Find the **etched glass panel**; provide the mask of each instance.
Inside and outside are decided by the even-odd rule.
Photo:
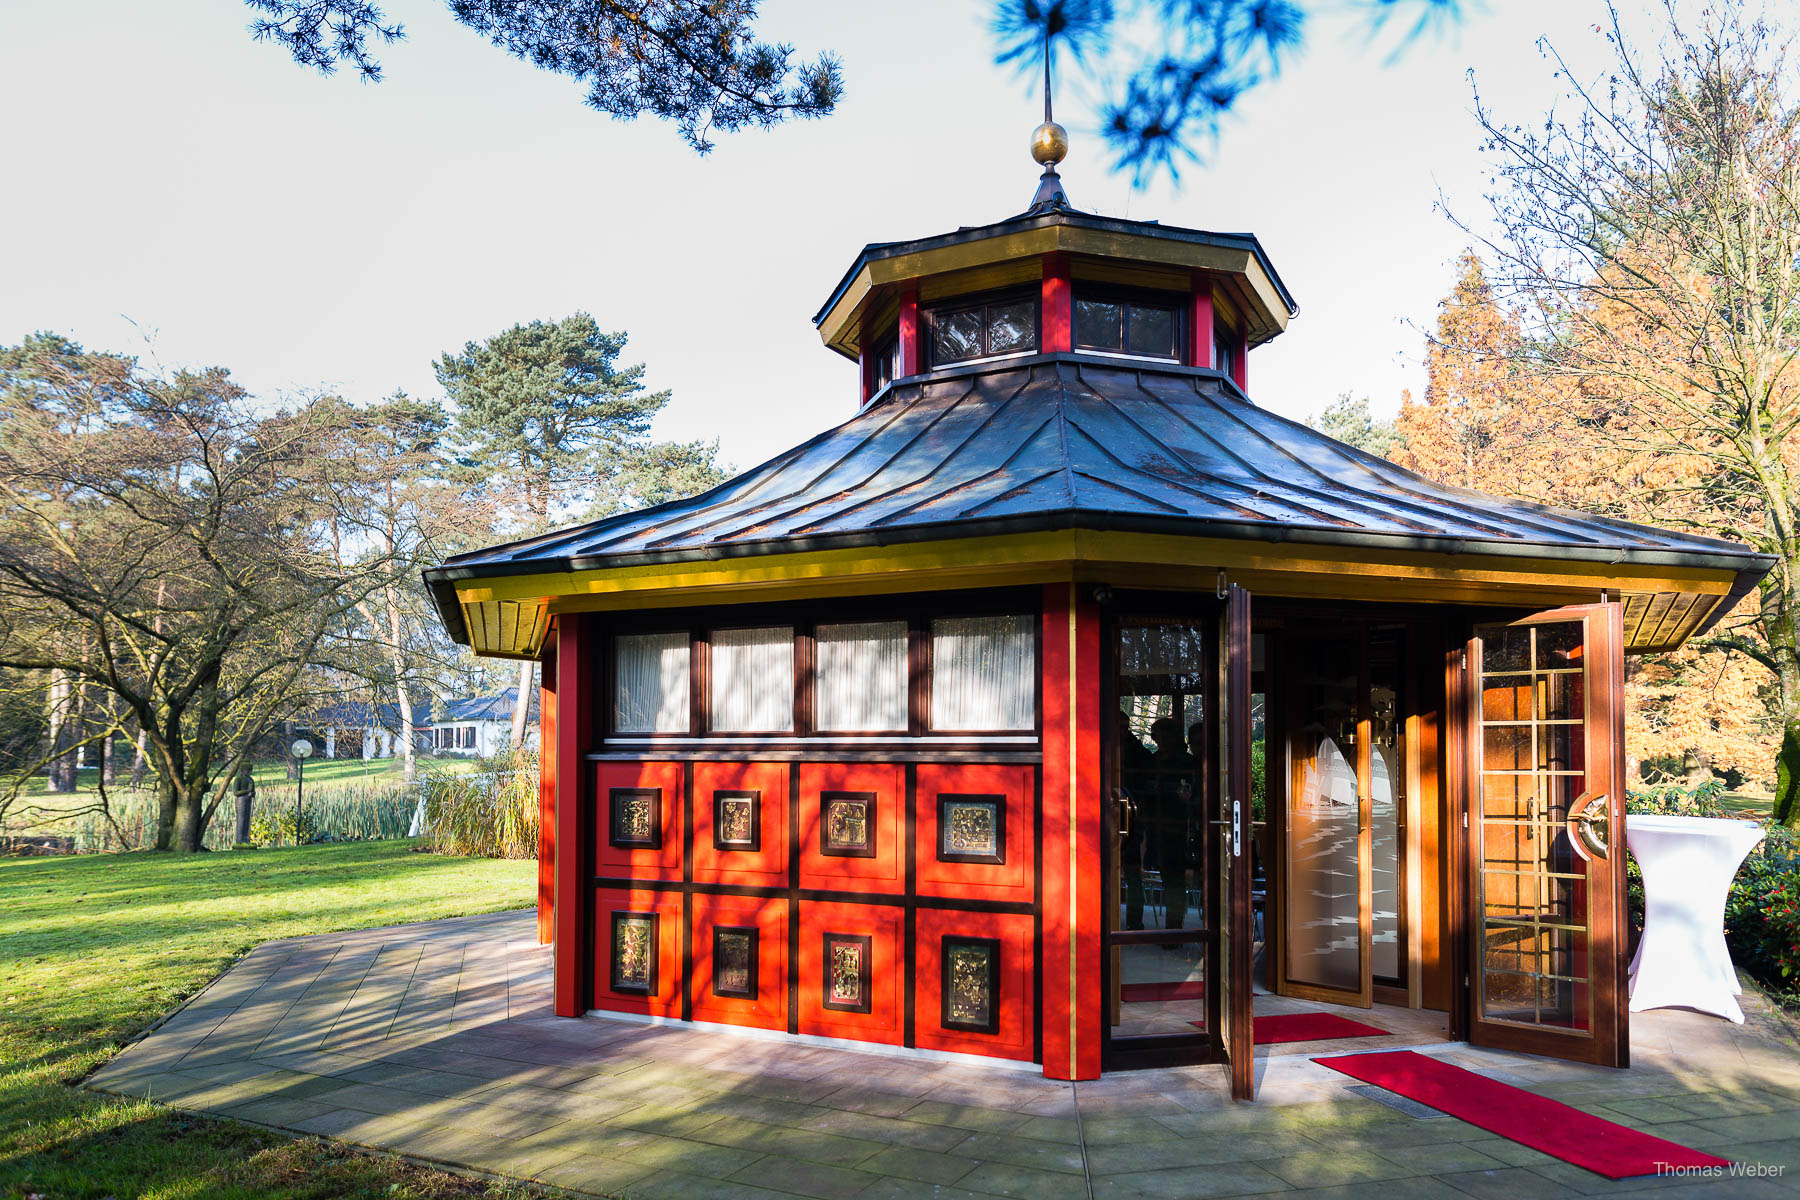
[[[615,731],[619,733],[684,733],[690,729],[689,694],[690,641],[687,632],[676,632],[620,636],[615,643]]]
[[[988,355],[995,355],[1035,351],[1037,342],[1036,319],[1036,305],[1029,300],[988,306]]]
[[[933,729],[970,731],[1028,729],[1035,725],[1035,629],[1031,616],[943,618],[933,622],[932,721]]]
[[[784,732],[793,730],[794,668],[793,630],[789,626],[716,631],[712,636],[711,681],[711,727],[717,731],[746,732]]]
[[[933,360],[935,364],[947,364],[981,357],[983,353],[984,318],[981,307],[953,312],[935,314],[932,322],[933,342]]]
[[[904,621],[819,625],[816,631],[817,662],[816,727],[822,731],[904,731],[908,724],[908,628]]]

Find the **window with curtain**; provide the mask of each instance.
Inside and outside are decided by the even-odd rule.
[[[817,652],[815,712],[815,727],[822,731],[904,731],[908,726],[908,648],[907,625],[903,620],[817,626],[815,640]]]
[[[794,664],[794,631],[788,626],[715,631],[711,639],[711,729],[732,732],[787,732],[793,730]]]
[[[932,698],[932,727],[937,730],[986,730],[1027,729],[1035,726],[1035,653],[1034,620],[1028,615],[952,618],[933,621]]]
[[[690,729],[689,698],[690,642],[686,631],[620,636],[615,643],[615,731],[619,733],[684,733]]]

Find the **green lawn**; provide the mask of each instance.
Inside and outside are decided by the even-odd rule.
[[[138,1032],[194,993],[244,951],[267,939],[525,907],[534,902],[535,862],[441,857],[414,852],[408,840],[184,856],[136,854],[0,861],[0,1196],[65,1198],[362,1197],[517,1195],[520,1189],[498,1188],[312,1140],[294,1141],[260,1129],[90,1093],[73,1086]]]

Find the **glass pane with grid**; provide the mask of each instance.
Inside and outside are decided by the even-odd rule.
[[[1479,729],[1476,749],[1479,759],[1478,833],[1481,934],[1483,940],[1480,1000],[1484,1019],[1581,1030],[1591,1029],[1587,860],[1577,854],[1568,834],[1567,819],[1575,799],[1585,790],[1585,661],[1581,621],[1510,626],[1483,631]]]

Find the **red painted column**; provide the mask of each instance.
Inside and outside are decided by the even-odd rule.
[[[1072,287],[1069,260],[1067,254],[1053,253],[1044,256],[1041,301],[1041,338],[1040,351],[1044,353],[1067,352],[1072,351]]]
[[[923,359],[921,340],[922,335],[917,288],[910,288],[902,293],[899,306],[898,329],[899,376],[912,376],[921,372]]]
[[[554,617],[540,660],[539,786],[540,832],[538,850],[537,928],[539,944],[551,944],[554,940],[554,895],[556,836],[557,744],[557,664]]]
[[[556,807],[554,903],[553,999],[556,1016],[580,1016],[589,1006],[588,981],[584,967],[593,933],[586,883],[593,871],[587,860],[592,850],[591,805],[584,800],[584,754],[593,714],[592,700],[599,663],[590,616],[563,613],[557,617],[557,723],[555,749],[558,790]]]
[[[1206,368],[1213,367],[1215,320],[1211,281],[1205,276],[1196,271],[1192,276],[1192,301],[1190,307],[1189,365]]]
[[[865,337],[859,348],[858,364],[859,382],[859,393],[858,408],[866,405],[873,394],[874,366],[872,350]]]
[[[1050,584],[1045,587],[1042,627],[1043,763],[1043,926],[1042,995],[1044,1075],[1059,1079],[1091,1079],[1099,1076],[1103,1007],[1100,983],[1102,892],[1099,611],[1079,596],[1077,584]]]
[[[1231,376],[1241,390],[1248,394],[1247,373],[1248,345],[1247,340],[1241,340],[1236,343],[1231,366]]]

